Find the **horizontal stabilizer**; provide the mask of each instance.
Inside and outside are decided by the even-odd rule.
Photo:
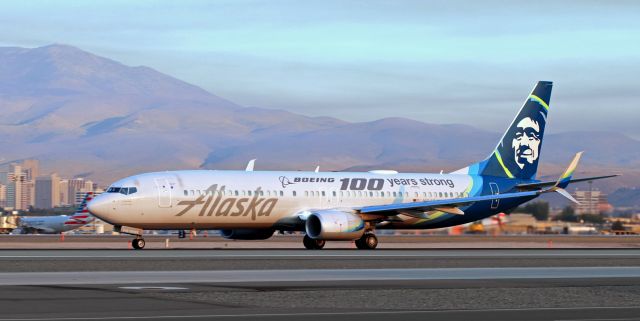
[[[536,190],[541,189],[545,187],[549,187],[555,185],[558,181],[544,181],[545,182],[519,184],[515,187],[521,191]],[[619,176],[621,175],[616,174],[612,175],[598,176],[575,179],[571,179],[568,184],[596,180],[610,178]]]
[[[556,187],[555,192],[557,192],[574,203],[580,205],[580,203],[568,192],[564,189],[560,188],[557,188]]]

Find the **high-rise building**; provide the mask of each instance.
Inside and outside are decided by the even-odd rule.
[[[6,196],[6,190],[7,186],[3,184],[0,183],[0,208],[5,208],[7,207]]]
[[[93,182],[89,180],[86,180],[82,178],[76,178],[74,179],[69,179],[67,185],[68,183],[68,192],[69,204],[74,205],[79,205],[82,199],[81,197],[79,202],[76,198],[77,193],[80,192],[83,194],[90,191],[93,191]]]
[[[36,194],[35,207],[38,208],[52,208],[59,205],[60,201],[60,179],[56,173],[46,176],[40,176],[36,178],[35,185],[35,196]]]
[[[30,180],[25,180],[22,185],[22,189],[21,200],[20,199],[22,209],[27,209],[31,206],[35,206],[35,182]]]
[[[69,192],[68,184],[68,180],[64,179],[65,180],[60,180],[59,185],[59,204],[62,205],[70,205],[69,196],[68,192]]]
[[[24,200],[25,193],[23,193],[23,185],[25,181],[25,177],[22,168],[19,164],[13,163],[9,165],[9,171],[5,174],[7,175],[0,178],[5,181],[2,184],[7,186],[6,191],[6,204],[7,209],[23,210],[28,208],[28,202]]]
[[[606,194],[598,190],[575,190],[574,195],[575,199],[580,203],[575,205],[575,210],[576,214],[600,214],[606,212],[610,210],[610,206],[607,199]]]
[[[22,169],[25,175],[25,180],[28,181],[33,181],[34,183],[35,179],[39,176],[39,161],[35,159],[26,159],[21,162]]]

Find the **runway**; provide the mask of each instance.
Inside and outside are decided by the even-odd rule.
[[[264,250],[0,250],[0,320],[140,320],[151,319],[174,320],[234,320],[243,319],[290,320],[386,320],[391,319],[414,320],[640,320],[640,249],[615,249],[577,250],[573,249],[405,250],[359,251],[353,250],[314,250]]]

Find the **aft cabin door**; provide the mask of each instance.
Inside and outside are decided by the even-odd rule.
[[[499,193],[499,189],[497,184],[493,182],[489,183],[492,194],[493,195],[498,195]],[[493,199],[491,205],[491,209],[497,209],[499,205],[499,199]]]
[[[155,179],[155,182],[158,193],[158,206],[163,208],[172,207],[172,198],[171,187],[167,179]]]

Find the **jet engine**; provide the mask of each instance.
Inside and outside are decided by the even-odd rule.
[[[325,210],[315,212],[309,215],[306,221],[305,226],[306,233],[311,239],[332,240],[355,240],[360,238],[365,232],[365,224],[360,216],[350,213],[334,210]]]
[[[220,231],[222,236],[227,239],[248,240],[264,240],[270,238],[274,234],[275,230],[269,229],[225,229]]]

